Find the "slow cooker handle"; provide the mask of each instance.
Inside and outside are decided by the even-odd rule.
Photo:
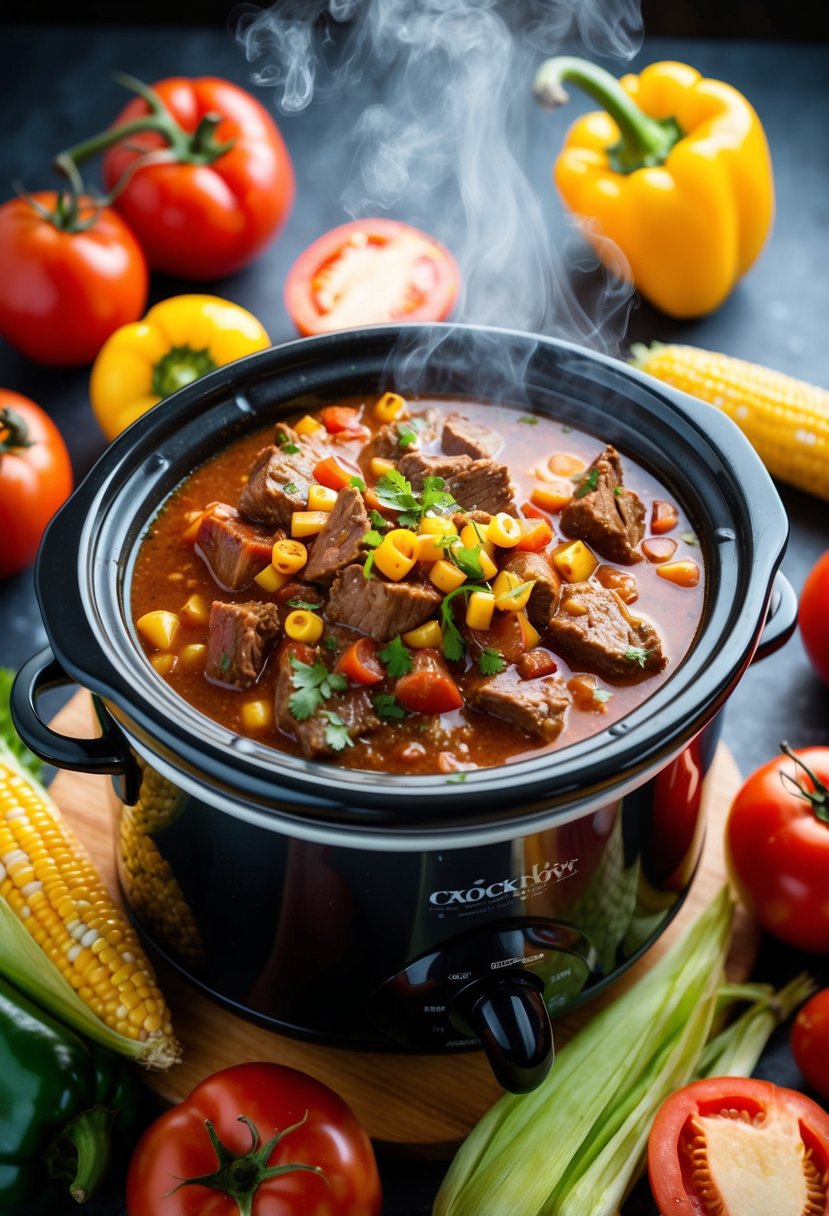
[[[762,660],[779,649],[792,635],[797,625],[798,615],[798,599],[794,588],[786,576],[778,571],[773,582],[766,623],[752,661]]]
[[[48,764],[60,769],[118,776],[119,795],[125,803],[134,804],[137,799],[141,775],[127,740],[111,718],[96,701],[96,707],[102,732],[98,738],[74,738],[60,734],[45,723],[38,712],[37,703],[40,694],[52,688],[75,683],[72,677],[66,673],[50,648],[46,648],[31,657],[20,669],[13,683],[10,700],[11,716],[17,731],[29,749]]]

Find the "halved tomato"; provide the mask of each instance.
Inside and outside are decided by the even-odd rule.
[[[827,1183],[829,1164],[829,1115],[813,1101],[800,1093],[762,1080],[728,1077],[695,1081],[671,1095],[658,1111],[648,1141],[648,1170],[652,1192],[662,1216],[701,1216],[706,1213],[733,1216],[760,1213],[777,1216],[802,1216],[806,1212],[821,1216],[829,1210]]]
[[[302,335],[311,335],[357,326],[397,321],[436,321],[446,319],[455,303],[460,281],[460,271],[451,253],[431,236],[403,222],[381,218],[356,220],[333,229],[316,240],[296,259],[285,280],[286,309]]]

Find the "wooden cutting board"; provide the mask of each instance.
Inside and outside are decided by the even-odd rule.
[[[482,1052],[437,1056],[353,1052],[296,1041],[244,1021],[204,996],[161,962],[157,974],[172,1011],[174,1027],[183,1047],[183,1061],[167,1072],[146,1075],[160,1100],[180,1102],[201,1079],[218,1069],[244,1061],[267,1060],[298,1068],[325,1082],[346,1098],[377,1145],[399,1156],[439,1157],[449,1155],[500,1093]],[[554,1035],[559,1045],[597,1011],[631,985],[656,960],[714,896],[726,878],[723,845],[724,816],[742,778],[730,753],[720,744],[708,790],[708,831],[702,862],[683,908],[656,944],[607,991],[554,1023]],[[49,787],[64,816],[88,850],[114,896],[120,900],[115,867],[111,804],[106,777],[61,771]],[[738,908],[727,969],[730,979],[740,980],[748,977],[756,957],[758,937],[752,920]],[[95,733],[89,694],[80,692],[62,709],[51,725],[64,735],[85,737]]]

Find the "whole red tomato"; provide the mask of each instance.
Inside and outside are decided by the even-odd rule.
[[[330,1088],[297,1070],[271,1063],[247,1063],[219,1071],[200,1083],[184,1101],[159,1117],[142,1136],[129,1163],[126,1199],[128,1216],[299,1216],[378,1216],[381,1206],[381,1186],[371,1143],[351,1109]]]
[[[195,79],[171,78],[160,81],[131,101],[117,117],[114,128],[148,117],[153,129],[133,131],[107,151],[102,165],[108,191],[126,182],[114,203],[136,234],[152,268],[190,280],[204,281],[224,277],[248,264],[278,231],[292,210],[295,184],[292,163],[278,128],[263,106],[244,90],[225,80],[207,77]],[[151,152],[158,154],[136,169],[138,159]],[[86,155],[96,143],[88,140]],[[112,138],[112,130],[99,144]]]
[[[829,953],[829,750],[821,747],[791,751],[783,744],[784,753],[755,771],[740,788],[729,810],[725,836],[727,863],[741,899],[768,933],[800,950]]]
[[[806,578],[800,595],[798,617],[800,633],[806,651],[815,669],[824,682],[829,686],[829,629],[826,624],[829,619],[829,549],[817,561]]]
[[[42,363],[58,366],[77,366],[91,362],[107,338],[120,327],[141,317],[147,300],[148,274],[144,254],[122,218],[110,207],[97,208],[86,200],[73,201],[70,194],[39,192],[27,198],[14,198],[0,207],[0,335],[23,354]]]
[[[808,1083],[822,1099],[829,1102],[829,988],[824,988],[813,996],[798,1010],[791,1029],[790,1040],[793,1055],[799,1069]]]
[[[10,390],[0,389],[0,577],[5,577],[23,569],[34,561],[45,526],[71,492],[73,481],[69,454],[57,427],[43,410],[31,400]]]

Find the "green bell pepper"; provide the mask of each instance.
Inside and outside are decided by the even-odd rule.
[[[121,1059],[63,1026],[0,976],[0,1213],[4,1216],[45,1216],[71,1197],[82,1203],[100,1186],[110,1164],[111,1148],[121,1142],[125,1151],[134,1145],[148,1115],[148,1092],[134,1072]]]

